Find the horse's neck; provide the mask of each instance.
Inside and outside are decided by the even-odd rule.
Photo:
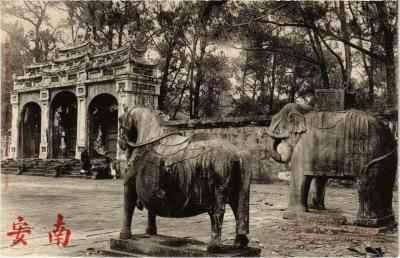
[[[159,125],[157,118],[155,116],[151,116],[150,119],[143,119],[138,121],[138,141],[137,141],[139,144],[148,142],[152,140],[154,140],[163,135],[164,129],[164,127]]]
[[[161,136],[162,136],[163,131],[162,128],[158,127],[156,128],[150,128],[143,130],[142,130],[139,132],[138,143],[145,143],[156,139]]]

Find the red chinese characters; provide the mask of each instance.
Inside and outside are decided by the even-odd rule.
[[[19,216],[17,217],[18,221],[17,223],[13,222],[13,231],[9,232],[7,232],[7,236],[15,236],[15,238],[10,246],[14,246],[20,243],[23,245],[27,245],[27,243],[25,239],[24,238],[25,235],[23,234],[31,234],[31,231],[29,227],[28,222],[26,222],[22,216]]]
[[[53,239],[56,243],[58,247],[59,246],[61,242],[64,248],[65,247],[67,246],[71,235],[71,231],[70,229],[66,229],[65,224],[63,221],[63,216],[60,212],[57,217],[57,222],[58,223],[54,224],[54,229],[52,232],[48,232],[49,240],[50,243],[53,243]],[[64,234],[65,232],[65,236]]]

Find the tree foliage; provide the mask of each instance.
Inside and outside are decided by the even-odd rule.
[[[286,2],[264,1],[209,1],[205,2],[175,1],[154,2],[138,1],[25,1],[19,2],[2,2],[2,13],[17,18],[17,23],[2,19],[2,29],[8,31],[13,40],[14,61],[17,66],[31,61],[47,61],[50,51],[58,45],[91,39],[109,49],[115,49],[128,42],[143,42],[158,53],[156,59],[161,76],[159,107],[173,118],[189,117],[196,118],[227,114],[234,115],[248,115],[274,113],[287,102],[312,102],[315,88],[342,88],[357,92],[357,105],[361,108],[397,106],[396,72],[397,34],[397,1],[366,2],[356,1],[328,1],[324,2],[304,1]],[[49,24],[49,9],[65,14],[59,25]],[[21,22],[29,24],[29,29],[25,29]]]

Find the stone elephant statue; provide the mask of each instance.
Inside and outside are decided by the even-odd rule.
[[[270,126],[267,131],[270,138],[267,147],[273,159],[282,163],[290,163],[291,173],[290,191],[288,212],[308,212],[308,201],[310,201],[311,207],[317,209],[325,209],[324,198],[326,185],[328,178],[345,179],[356,179],[359,198],[359,209],[355,223],[361,226],[380,226],[394,223],[394,217],[392,209],[392,198],[397,166],[397,147],[395,139],[387,127],[373,117],[362,111],[352,109],[343,111],[329,112],[314,112],[310,106],[290,103],[283,107],[280,112],[273,116]]]

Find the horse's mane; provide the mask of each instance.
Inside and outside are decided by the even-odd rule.
[[[160,127],[164,127],[165,125],[165,121],[168,121],[169,117],[169,116],[165,114],[165,113],[151,105],[136,105],[132,106],[128,106],[123,115],[126,116],[128,116],[131,111],[135,109],[142,109],[150,111],[156,118]]]

